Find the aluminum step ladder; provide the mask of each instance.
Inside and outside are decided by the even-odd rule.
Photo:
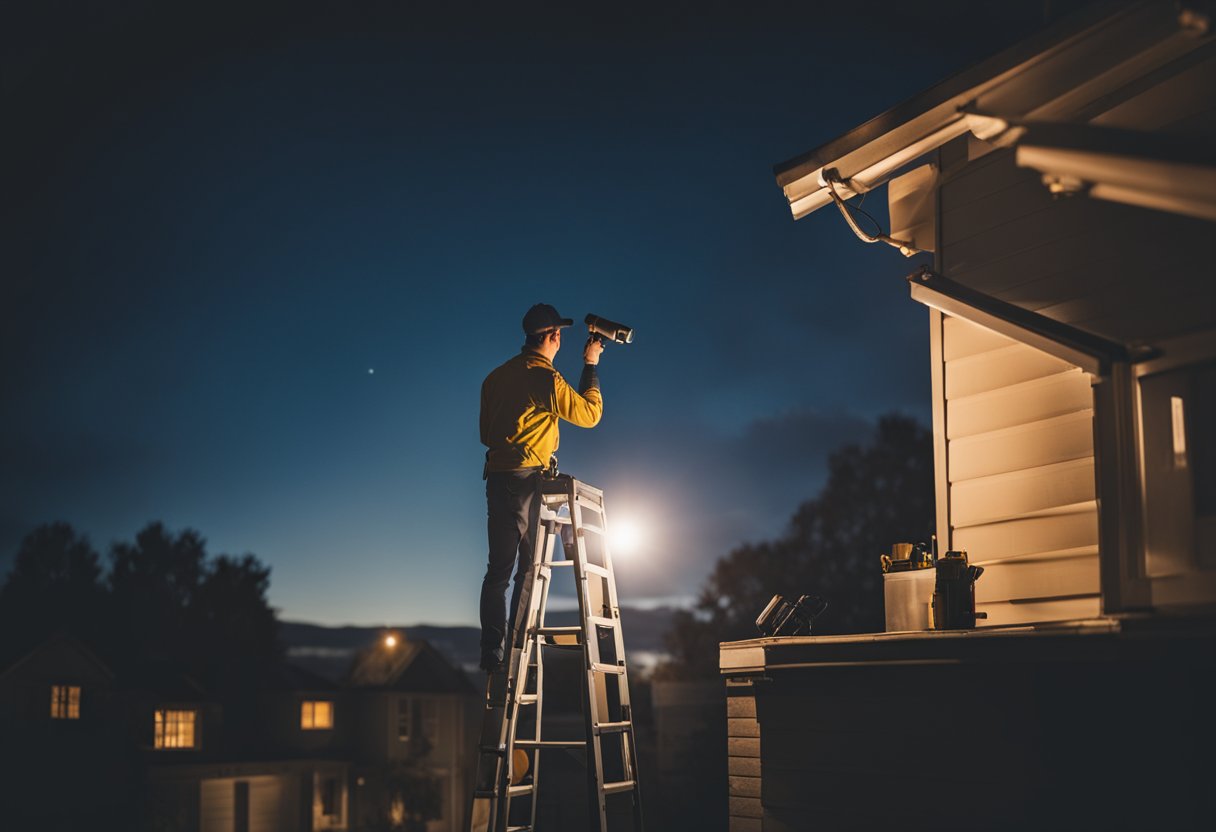
[[[588,827],[596,832],[643,831],[631,702],[616,588],[606,536],[607,522],[602,491],[566,475],[538,481],[538,511],[534,514],[532,567],[526,574],[504,667],[488,679],[470,821],[470,832],[535,832],[541,779],[541,752],[585,750],[590,821]],[[546,739],[542,734],[544,706],[544,653],[554,648],[581,652],[580,688],[585,734],[579,739]],[[578,599],[579,626],[549,626],[544,618],[553,577],[565,569],[571,570]]]

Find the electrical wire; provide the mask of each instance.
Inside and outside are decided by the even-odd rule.
[[[877,233],[869,234],[858,225],[850,209],[836,191],[834,180],[825,178],[824,181],[830,195],[846,222],[858,238],[867,243],[883,242],[896,248],[906,257],[923,252],[910,242],[893,238],[883,233],[880,223],[872,216],[859,207],[855,209],[873,223]]]

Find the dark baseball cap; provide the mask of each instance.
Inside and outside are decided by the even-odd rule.
[[[573,319],[562,318],[553,306],[546,304],[536,304],[529,309],[523,319],[522,324],[524,332],[529,335],[545,330],[561,327],[573,326]]]

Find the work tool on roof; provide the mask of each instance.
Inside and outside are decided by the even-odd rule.
[[[538,481],[540,510],[533,529],[534,557],[522,589],[505,663],[488,679],[470,826],[471,832],[530,832],[536,828],[542,771],[541,752],[586,751],[590,828],[597,832],[642,831],[642,815],[633,720],[616,586],[607,542],[607,524],[603,492],[566,474]],[[550,740],[543,735],[544,653],[549,649],[575,650],[581,654],[581,700],[585,729],[583,738]],[[547,604],[553,577],[568,568],[575,582],[580,624],[573,626],[551,626],[546,623]],[[554,559],[564,551],[565,559]]]

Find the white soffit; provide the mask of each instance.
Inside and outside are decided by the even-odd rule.
[[[833,201],[825,185],[829,178],[837,182],[837,194],[846,199],[879,186],[905,165],[970,131],[982,139],[994,139],[1006,132],[1011,122],[1032,119],[1093,119],[1131,94],[1137,79],[1214,40],[1208,19],[1167,0],[1152,0],[1109,11],[1109,6],[1084,12],[938,85],[815,150],[776,167],[776,175],[796,220]]]

